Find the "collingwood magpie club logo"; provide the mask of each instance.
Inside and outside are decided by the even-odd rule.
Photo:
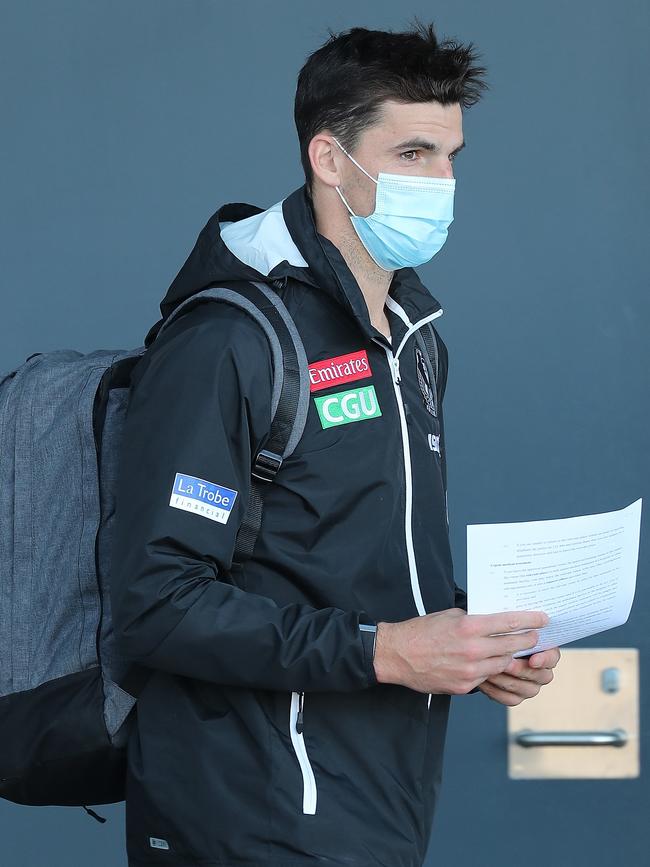
[[[428,412],[435,417],[437,417],[437,413],[433,389],[431,383],[427,366],[423,355],[420,349],[416,345],[415,350],[415,358],[418,382],[425,406]]]

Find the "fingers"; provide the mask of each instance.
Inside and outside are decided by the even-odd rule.
[[[470,664],[474,666],[473,676],[485,678],[497,673],[505,672],[517,677],[521,677],[543,684],[551,681],[552,675],[548,676],[550,666],[533,668],[529,666],[528,658],[521,658],[513,659],[513,653],[523,649],[528,649],[535,646],[538,640],[538,633],[533,630],[524,635],[520,634],[515,636],[501,636],[474,642],[469,654]]]
[[[475,662],[467,676],[473,679],[471,687],[479,686],[484,682],[491,686],[490,697],[503,703],[511,704],[520,702],[504,701],[507,696],[503,695],[496,697],[496,692],[518,695],[520,699],[529,698],[537,694],[542,686],[551,682],[554,677],[552,667],[534,668],[530,667],[526,658],[514,658],[509,654],[499,656],[494,656]],[[550,660],[552,661],[557,654],[552,654]]]
[[[537,683],[543,685],[551,682],[554,676],[553,672],[550,668],[532,669],[526,665],[525,660],[515,659],[502,672],[505,677],[509,676],[516,679]]]
[[[491,636],[501,633],[509,633],[526,629],[540,629],[549,624],[548,614],[538,611],[517,611],[486,615],[466,615],[467,628],[477,635],[484,636]]]
[[[501,673],[493,676],[488,679],[489,683],[501,690],[524,699],[533,697],[537,695],[544,684],[531,679],[514,677],[505,673]],[[552,678],[552,673],[546,671],[545,676],[550,673]],[[535,674],[540,675],[541,671]]]
[[[467,614],[468,619],[474,620],[480,635],[495,635],[501,632],[515,632],[521,629],[541,629],[549,624],[549,616],[542,611],[505,611],[500,614]]]
[[[515,677],[521,677],[527,679],[532,679],[541,682],[549,682],[552,677],[547,680],[540,679],[539,675],[543,672],[548,672],[551,668],[539,668],[535,669],[531,668],[526,658],[517,658],[512,660],[508,666],[504,669],[504,673],[509,674]]]
[[[543,685],[550,683],[553,679],[553,672],[549,667],[535,670],[528,667],[525,660],[513,659],[506,669],[489,676],[478,687],[491,699],[508,706],[516,706],[526,699],[536,696]]]
[[[531,668],[545,668],[550,669],[556,666],[560,658],[560,652],[559,648],[553,648],[548,650],[533,654],[529,657],[528,662]]]
[[[533,684],[525,684],[517,692],[513,689],[505,689],[497,685],[491,679],[485,681],[479,685],[479,689],[491,699],[501,704],[511,707],[517,706],[527,698],[531,698],[539,692],[540,686]]]
[[[535,630],[530,630],[524,633],[507,634],[498,636],[493,636],[483,639],[485,643],[485,656],[501,656],[508,653],[512,656],[515,653],[524,650],[529,650],[535,647],[539,640],[539,633]]]
[[[500,674],[505,671],[513,660],[511,655],[508,654],[500,657],[495,656],[481,661],[477,666],[476,675],[479,683],[487,678],[491,679],[494,676]]]

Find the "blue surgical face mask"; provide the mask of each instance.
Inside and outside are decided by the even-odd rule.
[[[391,271],[407,266],[414,267],[429,261],[441,248],[446,240],[448,227],[453,220],[453,210],[455,179],[434,178],[425,176],[379,173],[377,181],[346,151],[337,139],[333,137],[343,152],[377,185],[375,208],[372,214],[364,217],[355,215],[337,185],[336,190],[350,213],[351,222],[362,243],[375,263],[384,270]]]

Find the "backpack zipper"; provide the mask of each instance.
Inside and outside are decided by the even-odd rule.
[[[304,725],[303,719],[304,697],[304,691],[293,691],[291,695],[290,716],[289,726],[291,739],[299,764],[303,780],[303,814],[316,814],[317,795],[316,783],[312,767],[307,754],[303,733]]]

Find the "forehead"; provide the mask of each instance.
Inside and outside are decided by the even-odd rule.
[[[420,103],[402,103],[387,99],[382,105],[382,113],[374,125],[363,132],[363,144],[375,146],[390,146],[408,138],[420,137],[454,146],[459,145],[462,141],[462,110],[459,103],[444,105],[435,101]]]

